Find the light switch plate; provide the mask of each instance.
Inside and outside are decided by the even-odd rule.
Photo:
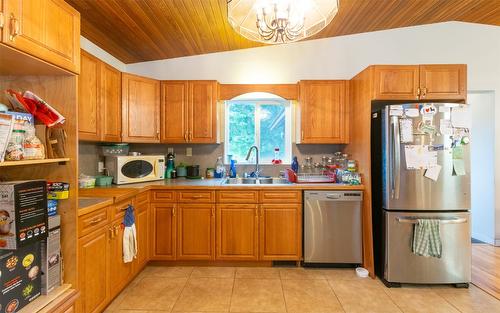
[[[191,147],[187,147],[186,150],[186,156],[192,156],[192,148]]]
[[[97,169],[99,173],[102,173],[104,170],[104,162],[100,161],[98,163],[98,169]]]

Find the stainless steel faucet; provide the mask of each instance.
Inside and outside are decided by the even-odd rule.
[[[254,145],[249,148],[246,158],[246,161],[248,161],[251,155],[252,149],[255,149],[256,155],[256,159],[255,170],[254,172],[256,177],[258,178],[259,176],[259,152],[258,147]]]

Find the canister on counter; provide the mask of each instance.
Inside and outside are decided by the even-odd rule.
[[[214,178],[215,170],[214,168],[207,168],[206,171],[206,178]]]

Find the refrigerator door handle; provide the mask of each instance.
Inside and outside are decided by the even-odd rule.
[[[392,199],[399,199],[400,189],[401,154],[400,143],[400,138],[399,121],[398,116],[392,116],[391,121],[393,134],[392,139],[392,152],[393,156],[392,159],[392,167],[391,171],[392,181]]]
[[[440,224],[459,224],[466,223],[468,219],[462,218],[438,218],[436,219],[440,221]],[[399,223],[416,224],[418,223],[419,218],[415,217],[397,217],[396,219]],[[424,219],[434,219],[432,218],[421,218]]]

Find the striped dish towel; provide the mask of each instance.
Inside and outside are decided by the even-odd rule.
[[[427,257],[432,257],[441,258],[442,249],[442,245],[440,235],[440,224],[439,220],[433,219],[418,219],[417,223],[415,224],[414,229],[412,247],[412,252],[417,255]]]

